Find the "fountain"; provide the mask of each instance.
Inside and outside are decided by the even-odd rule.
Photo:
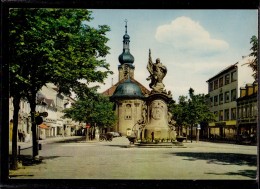
[[[134,140],[139,139],[140,143],[139,145],[143,146],[149,144],[161,144],[159,145],[166,144],[171,144],[182,145],[182,142],[176,141],[175,121],[173,120],[170,112],[168,112],[168,103],[172,100],[172,96],[171,91],[167,92],[163,83],[163,79],[167,73],[167,68],[161,63],[159,58],[157,58],[155,63],[152,62],[151,54],[151,50],[149,48],[149,58],[147,66],[147,69],[151,75],[146,79],[152,82],[148,86],[152,89],[149,95],[146,96],[146,103],[143,104],[142,113],[142,119],[137,121],[137,122],[133,127],[132,131],[132,135],[127,137],[132,145]]]

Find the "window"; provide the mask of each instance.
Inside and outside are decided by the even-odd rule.
[[[225,103],[228,103],[229,101],[229,97],[230,99],[229,95],[229,91],[228,91],[226,92],[225,93]]]
[[[214,106],[217,106],[218,104],[218,96],[214,96]]]
[[[219,87],[222,87],[223,85],[223,78],[222,76],[219,80]]]
[[[246,117],[246,107],[244,106],[242,107],[240,108],[242,108],[241,117],[242,118]]]
[[[223,110],[220,110],[219,113],[219,121],[223,121]]]
[[[209,92],[213,91],[213,82],[212,82],[210,83],[209,84]]]
[[[211,97],[210,100],[210,107],[214,106],[213,105],[213,97]]]
[[[235,120],[236,118],[236,108],[232,108],[231,111],[231,120]]]
[[[226,85],[230,83],[230,75],[228,74],[226,75],[225,76],[225,85]]]
[[[229,120],[229,109],[225,109],[225,120]]]
[[[245,107],[245,117],[248,118],[249,116],[249,106],[247,104]]]
[[[237,111],[238,117],[239,120],[242,116],[242,111],[241,107],[238,107]]]
[[[214,83],[214,90],[217,89],[218,89],[218,80],[215,80]]]
[[[236,101],[237,96],[236,93],[236,89],[232,89],[234,90],[231,90],[231,101]]]
[[[125,119],[129,120],[132,119],[132,113],[131,104],[127,104],[125,110]]]
[[[214,113],[215,117],[215,121],[217,121],[218,113],[216,110]]]
[[[251,103],[249,106],[249,113],[248,117],[252,117],[253,115],[253,105]]]
[[[220,94],[219,95],[219,104],[223,104],[223,93],[222,93]]]
[[[253,116],[257,116],[257,103],[253,103]]]
[[[235,71],[231,73],[231,82],[233,82],[237,80],[237,72]]]

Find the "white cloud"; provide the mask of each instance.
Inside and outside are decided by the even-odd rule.
[[[170,23],[166,25],[162,25],[157,28],[155,36],[156,40],[162,43],[166,44],[171,45],[176,49],[181,51],[185,50],[187,52],[198,54],[213,54],[221,52],[225,52],[229,48],[229,44],[223,40],[217,39],[213,39],[210,35],[210,33],[203,28],[199,23],[194,21],[187,17],[183,16],[177,18]]]

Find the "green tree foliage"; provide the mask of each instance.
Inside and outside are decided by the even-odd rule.
[[[196,124],[200,124],[203,126],[207,124],[209,122],[214,120],[214,114],[210,112],[208,104],[208,100],[207,96],[203,94],[199,94],[195,95],[194,91],[191,87],[189,90],[189,97],[185,96],[181,96],[180,95],[178,104],[174,104],[169,107],[169,111],[172,113],[177,126],[182,128],[184,126],[193,126]]]
[[[14,119],[13,145],[17,145],[15,139],[17,135],[17,130],[19,105],[20,99],[26,97],[30,104],[32,122],[33,144],[33,156],[37,155],[35,148],[36,144],[36,126],[34,122],[34,114],[36,106],[36,93],[47,83],[53,83],[58,86],[60,91],[69,94],[71,90],[82,93],[80,80],[84,80],[88,84],[92,82],[102,82],[108,75],[112,73],[109,69],[109,64],[105,61],[105,57],[109,52],[109,48],[106,44],[108,40],[106,33],[110,30],[108,26],[104,25],[94,28],[86,24],[92,20],[91,11],[76,9],[10,9],[9,16],[9,33],[10,87],[10,95],[14,100]],[[13,153],[16,157],[16,153],[17,146],[13,146]]]
[[[77,101],[69,108],[64,110],[64,117],[71,118],[76,121],[87,123],[89,123],[92,125],[96,125],[100,127],[111,127],[115,124],[116,118],[115,114],[113,110],[113,103],[109,101],[109,98],[100,94],[99,94],[94,91],[92,91],[92,95],[87,95],[83,97],[82,97]]]
[[[256,36],[252,36],[250,42],[252,44],[250,56],[252,56],[255,58],[250,62],[248,64],[252,69],[254,73],[253,74],[254,79],[256,80],[258,77],[257,72],[258,56],[258,40]]]

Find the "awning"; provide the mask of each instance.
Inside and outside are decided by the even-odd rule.
[[[209,123],[209,127],[223,127],[236,126],[236,120],[228,120],[230,121],[225,121],[213,122]]]
[[[43,123],[39,125],[39,128],[44,129],[48,129],[49,127],[45,124]]]

